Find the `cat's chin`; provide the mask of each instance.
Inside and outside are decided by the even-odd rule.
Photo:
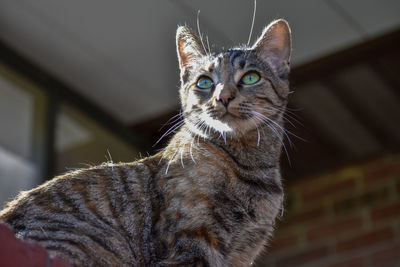
[[[221,121],[228,124],[234,121],[239,119],[239,117],[231,113],[227,113],[229,112],[226,113],[218,119]]]
[[[220,113],[216,116],[212,116],[205,112],[200,114],[193,120],[187,120],[186,124],[188,128],[194,135],[199,136],[205,138],[217,138],[222,137],[229,136],[233,138],[242,138],[247,136],[247,134],[252,134],[252,132],[256,131],[255,133],[257,136],[257,129],[263,127],[258,122],[253,120],[244,118],[234,113],[230,112],[226,112]],[[198,121],[194,125],[193,121]]]
[[[204,120],[206,124],[207,125],[213,129],[214,131],[222,133],[228,133],[233,131],[232,127],[230,125],[229,121],[227,120],[222,119],[222,118],[216,119],[206,115]],[[225,118],[227,114],[222,117]]]

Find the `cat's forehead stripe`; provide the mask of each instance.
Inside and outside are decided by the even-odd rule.
[[[219,55],[215,57],[215,58],[211,63],[211,65],[210,68],[212,65],[213,69],[219,68],[221,65],[223,59],[223,55],[221,54],[219,54]]]
[[[246,65],[246,57],[244,57],[245,53],[244,51],[240,50],[236,50],[232,49],[221,53],[217,56],[215,58],[208,68],[210,72],[214,70],[216,68],[218,68],[225,65],[230,64],[234,66],[237,66],[243,69]]]
[[[231,62],[234,66],[236,62],[236,61],[242,58],[240,57],[245,53],[241,50],[230,50],[229,53],[229,58],[230,64]]]
[[[241,59],[239,62],[239,66],[242,70],[244,68],[246,64],[246,60],[245,59]]]
[[[209,65],[208,70],[209,72],[213,72],[213,71],[215,67],[214,62],[213,62]]]

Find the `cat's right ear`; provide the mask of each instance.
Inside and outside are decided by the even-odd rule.
[[[194,62],[199,58],[206,54],[202,46],[201,41],[197,34],[195,33],[189,28],[185,26],[181,26],[177,28],[176,38],[176,42],[179,64],[181,72],[181,81],[184,83],[187,79]]]
[[[283,19],[278,19],[269,24],[264,30],[260,38],[255,43],[252,48],[262,60],[268,62],[271,66],[275,68],[279,75],[283,77],[287,76],[290,68],[291,42],[291,31],[289,25],[287,21]]]

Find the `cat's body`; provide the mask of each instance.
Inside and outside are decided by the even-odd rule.
[[[208,55],[201,49],[198,38],[186,27],[178,28],[177,41],[178,51],[181,67],[181,98],[185,123],[162,152],[137,162],[116,164],[110,163],[87,169],[77,170],[56,178],[33,190],[21,193],[19,197],[0,213],[0,219],[12,227],[20,238],[38,241],[52,254],[56,255],[75,265],[100,266],[248,266],[262,250],[273,230],[275,219],[282,205],[283,192],[279,168],[282,134],[281,128],[283,113],[288,93],[288,55],[280,60],[282,64],[276,65],[279,54],[274,41],[291,36],[286,22],[279,20],[270,26],[252,49],[240,49],[230,50],[214,55]],[[259,72],[259,80],[249,86],[238,82],[243,75]],[[215,83],[208,88],[209,83],[199,83],[205,77]],[[277,46],[290,49],[290,44],[277,42]],[[271,52],[266,53],[264,41],[268,43]],[[262,58],[267,53],[268,61]]]

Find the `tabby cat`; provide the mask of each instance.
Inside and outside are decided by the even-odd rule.
[[[279,166],[279,161],[284,133],[283,116],[289,92],[288,78],[291,47],[291,34],[287,22],[281,19],[271,23],[252,47],[245,46],[214,53],[206,50],[198,35],[186,26],[178,27],[176,41],[181,74],[181,84],[180,93],[183,121],[165,149],[158,154],[130,163],[105,163],[99,166],[76,170],[55,178],[32,190],[23,192],[0,212],[0,220],[10,226],[19,238],[36,241],[43,245],[51,255],[58,256],[75,266],[249,266],[263,249],[272,233],[275,220],[282,206],[283,192]]]

